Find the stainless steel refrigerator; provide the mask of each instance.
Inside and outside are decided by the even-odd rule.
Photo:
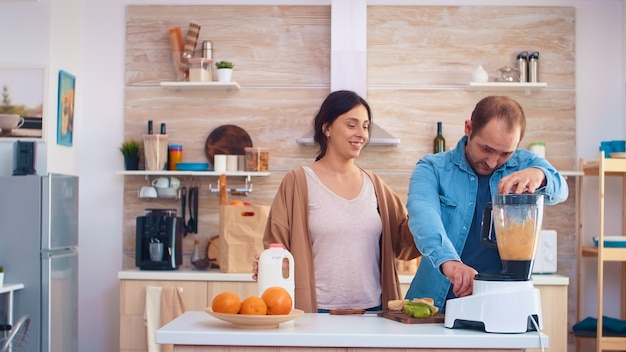
[[[67,352],[78,351],[78,212],[79,179],[75,176],[56,174],[49,174],[44,176],[34,175],[0,177],[0,263],[5,269],[5,283],[24,283],[24,289],[15,292],[13,315],[15,320],[26,314],[30,315],[31,321],[25,350],[36,352],[42,351]],[[2,319],[2,309],[0,305],[0,319]]]

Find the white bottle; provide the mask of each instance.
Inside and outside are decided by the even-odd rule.
[[[267,288],[275,286],[283,287],[288,291],[292,298],[292,309],[295,305],[295,296],[294,269],[295,269],[293,256],[279,243],[272,243],[269,248],[262,252],[259,258],[258,267],[258,296],[261,296]],[[285,270],[285,275],[288,271],[288,276],[283,276],[283,264],[287,266],[288,270]]]

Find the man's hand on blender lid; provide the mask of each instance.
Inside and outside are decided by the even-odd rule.
[[[498,185],[498,194],[507,194],[512,193],[516,194],[529,193],[533,194],[535,190],[541,187],[545,184],[545,175],[541,169],[532,167],[509,174],[501,179]]]

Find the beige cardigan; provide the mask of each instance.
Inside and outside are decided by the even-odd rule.
[[[317,312],[317,300],[316,295],[313,259],[308,222],[308,190],[304,169],[300,167],[290,171],[284,177],[274,198],[268,218],[263,241],[266,249],[272,243],[282,243],[293,255],[295,262],[295,307],[306,312]],[[379,211],[382,222],[381,253],[381,280],[383,309],[387,309],[388,300],[402,299],[398,277],[395,258],[409,260],[420,256],[408,227],[408,215],[404,204],[398,196],[388,187],[380,177],[369,171],[363,170],[372,180],[377,198]]]

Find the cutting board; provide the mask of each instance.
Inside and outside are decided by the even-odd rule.
[[[400,311],[384,311],[379,313],[378,312],[378,316],[392,320],[407,324],[424,324],[443,323],[445,315],[443,314],[436,314],[430,317],[426,318],[415,318],[408,315]]]
[[[205,145],[205,150],[208,161],[211,166],[213,166],[214,159],[214,155],[218,154],[235,155],[245,155],[245,147],[252,147],[252,141],[249,135],[245,130],[238,126],[232,125],[222,125],[212,131],[207,138]]]

